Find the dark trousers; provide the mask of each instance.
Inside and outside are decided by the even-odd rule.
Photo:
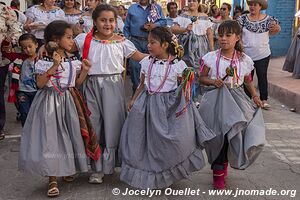
[[[20,118],[22,126],[23,127],[25,123],[26,119],[30,109],[31,105],[36,94],[36,92],[24,92],[20,91],[17,93],[18,109],[18,110],[20,114]]]
[[[213,170],[224,170],[224,166],[223,163],[228,162],[228,157],[227,155],[229,143],[228,144],[227,134],[224,139],[224,143],[222,148],[218,156],[214,162],[212,163],[211,168]]]
[[[6,119],[5,101],[4,95],[5,91],[5,83],[8,71],[8,64],[7,66],[1,67],[0,68],[0,131],[2,131],[4,127]]]
[[[258,81],[258,85],[260,94],[260,98],[262,101],[268,99],[268,85],[267,72],[270,59],[270,56],[267,57],[257,61],[254,61],[254,65],[257,76]],[[245,86],[244,89],[247,95],[251,98],[251,94],[250,93]],[[251,73],[253,78],[254,75],[254,70]]]

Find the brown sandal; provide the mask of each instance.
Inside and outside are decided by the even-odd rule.
[[[49,183],[48,188],[49,186],[48,190],[47,195],[49,197],[57,197],[59,194],[59,190],[57,186],[57,181],[53,181]],[[52,186],[54,187],[51,187]]]

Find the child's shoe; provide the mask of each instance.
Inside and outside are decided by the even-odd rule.
[[[224,174],[224,170],[213,170],[213,183],[214,189],[219,190],[221,190],[225,189],[225,183]]]

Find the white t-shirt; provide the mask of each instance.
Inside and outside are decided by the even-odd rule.
[[[225,57],[221,55],[219,65],[219,77],[217,77],[217,59],[219,51],[220,50],[218,50],[208,53],[204,56],[202,58],[203,65],[207,66],[210,70],[208,75],[210,79],[213,79],[222,78],[226,76],[226,68],[230,66],[231,62],[232,59],[230,58]],[[244,81],[244,76],[250,75],[252,70],[254,69],[254,63],[251,58],[244,53],[243,52],[241,56],[240,57],[233,60],[233,65],[237,67],[237,75],[239,76],[238,85],[242,85]],[[223,81],[226,83],[230,84],[231,82],[232,77],[228,77]]]
[[[65,20],[65,14],[63,10],[59,8],[49,11],[45,11],[41,10],[39,5],[35,5],[37,6],[33,6],[28,9],[25,14],[26,14],[27,18],[31,19],[34,22],[32,23],[37,23],[41,24],[44,28],[43,29],[39,29],[33,30],[30,32],[35,35],[37,39],[44,39],[44,29],[47,25],[53,21],[58,20]]]
[[[171,61],[171,65],[170,72],[163,86],[159,92],[168,92],[176,89],[178,86],[177,78],[182,76],[182,73],[187,66],[185,62],[181,60],[177,59],[173,59],[175,60]],[[155,59],[155,61],[153,65],[151,73],[150,82],[151,89],[152,91],[156,91],[157,89],[161,84],[164,78],[167,68],[168,64],[168,60],[161,60]],[[149,90],[148,80],[149,74],[149,70],[152,58],[151,56],[146,57],[140,61],[141,67],[141,74],[145,74],[145,84]]]
[[[51,78],[47,83],[46,86],[49,87],[53,87],[52,82],[51,84],[50,80],[56,85],[58,81],[60,85],[59,86],[64,87],[68,86],[68,82],[70,73],[71,65],[70,67],[69,59],[70,59],[72,67],[71,79],[69,87],[75,87],[76,75],[80,72],[81,68],[81,61],[78,60],[76,56],[73,56],[68,59],[64,58],[61,64],[61,66],[59,66],[57,76],[61,76],[58,79],[53,76]],[[49,69],[53,66],[53,62],[52,58],[46,57],[42,59],[37,61],[35,65],[35,73],[38,74],[43,74]]]
[[[242,27],[243,28],[242,39],[245,53],[251,57],[254,61],[260,60],[267,57],[271,54],[271,52],[269,44],[269,27],[270,23],[274,22],[278,23],[278,20],[273,17],[266,15],[266,16],[263,20],[252,22],[254,21],[250,21],[247,15],[241,15],[237,20]]]
[[[93,38],[91,42],[88,57],[88,59],[91,63],[91,67],[88,73],[89,75],[110,74],[118,74],[124,72],[124,58],[128,58],[136,52],[136,48],[132,42],[124,38],[120,40],[115,41],[101,40],[97,40]],[[79,51],[82,53],[85,39],[87,34],[83,33],[75,37],[75,42]]]

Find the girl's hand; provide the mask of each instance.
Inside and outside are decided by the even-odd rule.
[[[131,99],[128,103],[127,107],[128,113],[130,111],[134,103],[133,99],[132,101]]]
[[[221,88],[223,86],[224,82],[223,83],[222,79],[218,79],[214,80],[214,81],[213,85],[217,88]]]
[[[82,61],[82,70],[86,71],[90,71],[89,70],[91,67],[91,63],[88,61],[90,60],[84,59]]]
[[[263,103],[258,96],[254,96],[253,98],[253,102],[259,107],[263,107]]]
[[[53,57],[53,61],[54,65],[58,67],[61,63],[62,61],[62,57],[55,51],[54,50]]]

